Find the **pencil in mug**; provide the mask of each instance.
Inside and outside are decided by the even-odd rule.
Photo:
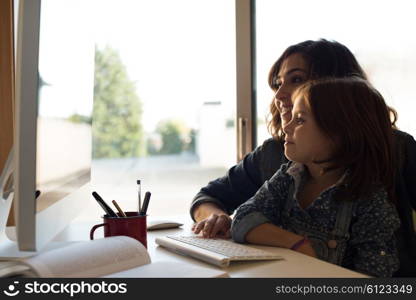
[[[118,211],[120,215],[120,216],[124,217],[128,217],[127,216],[124,212],[120,207],[116,201],[117,200],[112,200],[113,205],[115,206]]]

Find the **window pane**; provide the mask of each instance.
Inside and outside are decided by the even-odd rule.
[[[416,79],[415,69],[416,65],[416,40],[406,33],[411,28],[416,27],[416,21],[413,15],[414,10],[411,1],[401,0],[393,2],[389,1],[328,1],[324,0],[310,1],[306,0],[292,1],[261,0],[256,2],[257,72],[258,107],[257,107],[259,123],[262,124],[268,111],[273,94],[267,84],[267,75],[271,66],[288,46],[309,39],[315,40],[321,38],[337,41],[345,45],[354,53],[373,84],[383,95],[387,103],[398,111],[399,119],[397,123],[400,129],[416,136],[416,124],[412,115],[416,107],[413,90],[413,83]],[[262,143],[264,139],[270,136],[264,126],[260,125],[258,129],[258,144]]]
[[[121,1],[113,0],[103,1],[96,1],[96,49],[94,111],[93,128],[94,132],[93,151],[93,183],[99,193],[109,201],[115,198],[125,210],[137,210],[137,191],[136,180],[141,179],[142,197],[145,191],[153,192],[149,207],[149,215],[167,215],[187,213],[192,197],[209,181],[225,174],[227,168],[235,162],[236,150],[235,123],[235,0],[189,0]]]

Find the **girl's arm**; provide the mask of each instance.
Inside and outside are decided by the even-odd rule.
[[[400,225],[400,220],[394,207],[389,201],[386,191],[382,189],[376,192],[368,199],[358,200],[356,213],[353,221],[351,225],[351,236],[348,247],[349,249],[353,250],[353,264],[355,270],[361,272],[378,277],[391,277],[393,273],[397,270],[399,266],[398,251],[396,243],[395,233]]]
[[[300,241],[304,239],[304,237],[283,229],[277,226],[270,223],[265,223],[254,228],[248,232],[245,238],[248,243],[280,247],[288,248],[290,249]],[[307,239],[306,242],[301,243],[295,250],[302,253],[313,257],[317,257],[317,256],[309,241]]]
[[[248,232],[256,227],[265,223],[273,223],[280,226],[280,214],[286,198],[288,193],[288,189],[292,180],[286,172],[289,164],[284,164],[272,177],[271,179],[265,182],[253,197],[238,207],[231,225],[231,233],[232,237],[236,242],[245,243]]]
[[[244,203],[237,209],[236,214],[232,223],[231,232],[233,239],[237,242],[244,243],[249,242],[249,243],[290,248],[297,248],[295,250],[311,256],[316,257],[316,254],[308,240],[302,241],[304,237],[285,230],[280,227],[280,213],[283,208],[288,193],[288,189],[293,180],[286,173],[289,164],[285,164],[281,168],[270,180],[266,181],[253,198]]]

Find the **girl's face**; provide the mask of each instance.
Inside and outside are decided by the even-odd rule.
[[[310,164],[316,161],[325,160],[330,157],[334,148],[334,144],[321,130],[318,126],[307,102],[300,92],[294,100],[294,102],[291,120],[283,126],[283,130],[286,134],[284,148],[285,146],[285,155],[289,160],[298,162],[304,164]]]
[[[300,53],[296,53],[291,55],[283,61],[276,79],[275,82],[276,89],[275,93],[274,102],[276,106],[280,112],[282,120],[282,125],[283,125],[291,120],[291,114],[293,105],[291,97],[294,90],[307,80],[307,77],[309,69],[305,60]]]

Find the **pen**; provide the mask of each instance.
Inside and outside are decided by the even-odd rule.
[[[147,212],[148,206],[150,199],[151,194],[150,192],[146,192],[145,195],[142,208],[139,214],[145,216]]]
[[[95,191],[91,193],[95,199],[107,214],[111,217],[118,217],[117,215],[97,193]]]
[[[137,180],[138,188],[138,210],[140,214],[141,208],[141,181],[139,180]]]
[[[122,217],[127,217],[127,216],[120,207],[116,201],[117,200],[112,200],[112,202]]]

